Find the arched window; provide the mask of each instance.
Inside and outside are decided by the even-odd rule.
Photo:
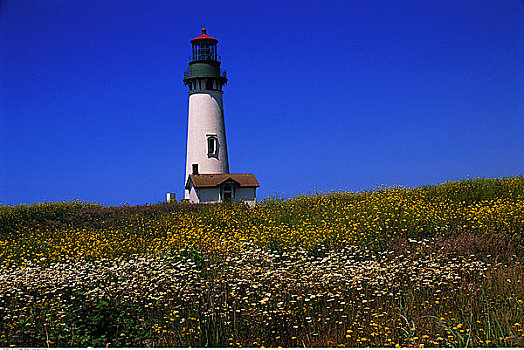
[[[217,135],[211,134],[213,135],[209,134],[207,136],[207,151],[208,157],[214,157],[218,156],[218,140],[216,136]]]

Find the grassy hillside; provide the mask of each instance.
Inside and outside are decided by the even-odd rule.
[[[105,207],[89,203],[49,203],[15,206],[0,206],[0,345],[33,346],[266,346],[523,346],[524,294],[524,180],[523,176],[500,179],[475,179],[411,189],[396,187],[361,193],[334,193],[302,196],[289,200],[265,200],[254,208],[230,204],[216,205],[162,204],[131,207]]]

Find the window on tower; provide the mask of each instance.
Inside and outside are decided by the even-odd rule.
[[[216,135],[207,135],[207,151],[208,157],[217,157],[218,155],[218,141]]]

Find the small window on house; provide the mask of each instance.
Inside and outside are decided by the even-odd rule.
[[[228,185],[225,185],[223,191],[223,200],[226,201],[230,201],[232,198],[232,186]]]
[[[208,157],[218,156],[218,144],[217,137],[214,135],[207,135],[207,149]]]
[[[221,192],[222,196],[222,201],[229,201],[234,200],[235,196],[235,182],[230,179],[231,180],[228,180],[223,184]]]

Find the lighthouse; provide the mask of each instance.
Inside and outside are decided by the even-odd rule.
[[[188,67],[184,73],[183,83],[188,87],[189,101],[187,139],[185,190],[185,199],[193,203],[212,202],[219,202],[231,200],[246,202],[252,205],[256,200],[256,189],[259,185],[253,174],[229,174],[229,167],[223,103],[223,88],[227,82],[226,71],[221,68],[221,60],[217,48],[218,40],[208,35],[204,27],[201,34],[190,41],[192,45],[192,53],[189,59]]]

